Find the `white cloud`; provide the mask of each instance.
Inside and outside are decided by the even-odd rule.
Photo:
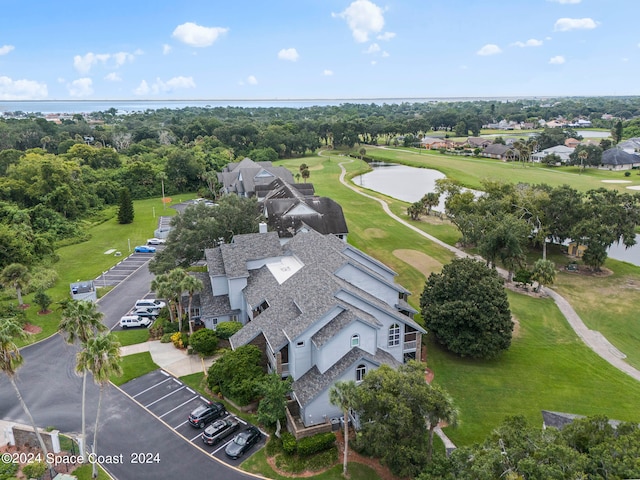
[[[372,43],[367,50],[364,51],[364,53],[369,54],[371,54],[379,52],[381,50],[380,46],[376,43]]]
[[[158,77],[153,84],[149,85],[146,80],[142,80],[138,87],[134,90],[134,94],[139,95],[157,95],[163,93],[167,93],[185,89],[193,88],[197,87],[192,77],[177,76],[172,78],[165,82]]]
[[[162,50],[163,55],[166,55],[170,53],[172,49],[172,47],[171,46],[167,44],[163,44],[163,52]]]
[[[14,80],[6,76],[0,76],[0,100],[10,101],[19,100],[34,100],[43,99],[48,96],[48,92],[47,85],[36,81],[23,79],[19,80]]]
[[[379,35],[376,37],[378,40],[387,41],[393,39],[396,35],[395,33],[391,32],[384,32],[383,34]]]
[[[83,56],[79,55],[74,55],[74,66],[79,73],[84,74],[88,74],[94,65],[101,64],[106,66],[111,65],[117,68],[127,63],[131,63],[135,60],[135,56],[143,53],[138,49],[136,53],[122,52],[98,54],[91,52],[89,52]]]
[[[561,55],[558,55],[551,58],[550,57],[549,63],[557,65],[564,64],[566,61],[565,57]]]
[[[204,27],[191,22],[187,22],[176,27],[171,36],[188,45],[195,47],[206,47],[211,45],[222,35],[228,32],[229,28],[215,27]]]
[[[368,0],[355,0],[342,12],[338,14],[332,13],[332,16],[341,18],[346,20],[348,26],[352,33],[354,40],[359,43],[363,43],[368,41],[370,35],[380,33],[384,26],[384,20],[383,11],[380,7]]]
[[[68,92],[71,97],[85,97],[93,94],[92,81],[90,78],[84,77],[85,78],[80,78],[73,81],[67,85]]]
[[[579,29],[595,29],[599,23],[590,18],[560,18],[555,22],[554,27],[554,31],[567,31]]]
[[[251,75],[247,77],[247,83],[251,85],[257,85],[258,83],[258,81],[256,77],[252,75]]]
[[[329,69],[325,69],[324,71],[323,69],[323,76],[331,76],[335,73],[333,71]]]
[[[557,3],[562,4],[577,4],[581,3],[581,0],[548,0],[548,1]]]
[[[298,60],[299,56],[298,51],[294,48],[289,48],[287,49],[281,49],[278,53],[278,59],[283,60],[292,61],[294,62]]]
[[[372,66],[376,66],[377,65],[377,61],[376,60],[372,60],[371,63]]]
[[[104,80],[115,82],[122,81],[122,78],[116,72],[112,72],[103,77],[106,79]]]
[[[0,55],[5,55],[11,52],[15,47],[12,45],[2,45],[4,46],[0,47]]]
[[[481,56],[486,56],[498,54],[502,52],[502,51],[499,46],[498,46],[494,44],[486,44],[479,50],[476,53]]]
[[[518,41],[513,43],[512,45],[515,46],[523,48],[526,47],[535,47],[543,45],[543,41],[531,38],[525,42]]]
[[[383,51],[381,55],[384,58],[391,56],[390,55],[387,51]]]

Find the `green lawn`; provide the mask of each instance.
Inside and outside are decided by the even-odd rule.
[[[118,386],[122,385],[131,380],[151,372],[161,367],[153,362],[152,358],[149,352],[143,352],[122,357],[121,363],[123,374],[121,377],[113,376],[110,378],[111,382]]]
[[[141,329],[132,329],[115,331],[113,332],[122,346],[125,346],[147,342],[149,338],[149,330],[145,328]]]
[[[428,365],[435,370],[435,380],[450,392],[461,412],[461,425],[456,429],[448,429],[447,434],[460,446],[480,441],[509,414],[522,414],[532,422],[541,422],[540,410],[545,409],[582,414],[604,413],[612,418],[639,421],[637,407],[640,402],[640,383],[610,366],[584,345],[570,328],[551,299],[541,300],[510,293],[511,308],[520,325],[519,336],[515,338],[511,349],[495,361],[469,361],[452,356],[433,344],[428,344]],[[338,182],[339,168],[337,163],[348,161],[347,157],[335,155],[328,159],[319,157],[279,162],[295,172],[302,161],[310,166],[311,175],[308,181],[314,184],[317,194],[330,197],[341,204],[349,227],[349,242],[387,264],[399,273],[397,281],[413,292],[410,301],[417,308],[426,277],[413,263],[402,260],[392,253],[400,249],[415,249],[440,263],[448,263],[452,257],[451,253],[407,229],[385,215],[378,204],[347,189]],[[603,312],[599,306],[601,290],[600,279],[576,279],[561,273],[558,282],[560,292],[566,282],[573,286],[576,297],[567,296],[580,314],[589,312],[592,317],[607,320],[616,317],[616,312]],[[626,282],[630,287],[617,300],[625,305],[624,309],[630,313],[637,297],[631,296],[632,286],[640,286],[640,268],[609,260],[606,264],[620,271],[608,279],[612,289]],[[453,245],[458,236],[452,226],[432,220],[436,223],[414,222],[420,228]],[[560,172],[563,178],[580,180],[586,189],[589,181],[600,187],[599,178]],[[405,218],[406,204],[384,197],[394,212]],[[361,161],[346,164],[350,176],[365,168]],[[543,182],[558,170],[537,169]],[[458,169],[466,168],[459,157],[443,157],[456,163]],[[633,344],[630,333],[638,329],[630,325],[623,337]],[[528,172],[536,169],[508,166],[508,172],[522,170]],[[551,252],[551,257],[559,263],[563,261],[559,252]],[[499,171],[507,164],[489,161]],[[591,304],[578,305],[582,298],[591,298]],[[636,342],[634,352],[640,351],[640,342]],[[431,154],[438,161],[443,160]]]

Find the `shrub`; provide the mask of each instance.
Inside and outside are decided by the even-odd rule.
[[[307,456],[330,449],[331,447],[335,445],[336,439],[335,434],[331,432],[317,434],[309,437],[302,438],[298,443],[297,448],[298,454],[302,456]]]
[[[172,334],[168,333],[161,335],[161,340],[160,338],[161,343],[168,343],[172,342]]]
[[[182,333],[178,332],[174,332],[176,333],[171,334],[171,340],[175,347],[180,349],[184,348],[184,344],[182,340]]]
[[[12,477],[18,470],[18,464],[16,463],[6,462],[2,461],[4,462],[0,462],[0,480],[8,479]]]
[[[24,466],[22,469],[23,474],[28,478],[41,478],[45,473],[47,469],[46,463],[42,462],[33,462],[35,463],[30,463]]]
[[[228,322],[223,322],[217,325],[215,333],[219,338],[224,340],[228,339],[242,328],[242,323],[235,321]]]
[[[290,455],[294,454],[297,449],[297,442],[295,438],[291,433],[287,431],[282,433],[281,437],[282,445],[284,452]]]
[[[626,171],[624,174],[625,177],[629,177],[631,174],[631,172],[630,171]]]
[[[233,350],[228,350],[215,362],[211,366],[208,371],[207,383],[210,389],[218,386],[223,395],[231,399],[240,405],[246,405],[257,398],[260,384],[265,375],[261,362],[262,354],[258,347],[254,345],[246,345]]]
[[[204,356],[210,356],[214,354],[217,348],[218,342],[218,338],[216,334],[213,330],[206,328],[197,331],[192,334],[189,339],[189,343],[194,351]]]

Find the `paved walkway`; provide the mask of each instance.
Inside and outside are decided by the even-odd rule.
[[[203,359],[197,355],[187,355],[186,351],[178,349],[171,343],[162,343],[157,340],[121,347],[121,355],[125,356],[137,353],[149,352],[154,362],[161,368],[176,377],[179,377],[195,373],[203,372],[210,367],[213,362],[213,358]]]
[[[640,381],[640,371],[624,361],[625,355],[617,349],[599,332],[588,329],[581,319],[566,299],[556,292],[548,288],[542,290],[552,298],[572,328],[585,344],[606,361],[621,371]],[[343,164],[354,161],[350,160],[339,164],[341,169],[340,182],[355,192],[380,203],[383,209],[390,217],[412,230],[454,253],[458,257],[482,258],[477,256],[472,256],[455,247],[450,245],[415,227],[393,213],[390,209],[386,201],[363,192],[357,188],[345,181],[346,170]],[[506,271],[498,269],[501,274],[506,277]]]

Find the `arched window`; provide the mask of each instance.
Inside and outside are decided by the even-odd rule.
[[[351,338],[351,347],[359,347],[360,343],[360,338],[359,334],[353,334]]]
[[[363,364],[361,364],[356,367],[356,382],[360,382],[363,380],[366,373],[366,366]]]
[[[398,346],[400,343],[400,327],[398,324],[394,323],[389,327],[388,344],[389,347]]]

